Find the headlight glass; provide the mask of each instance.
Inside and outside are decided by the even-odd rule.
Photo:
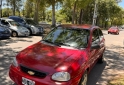
[[[13,63],[12,63],[16,68],[18,65],[16,58],[15,56],[13,59]]]
[[[52,79],[58,81],[66,81],[70,80],[70,74],[67,72],[56,72],[58,73],[54,73],[52,76]]]

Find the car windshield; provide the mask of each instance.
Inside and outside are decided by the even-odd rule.
[[[111,29],[117,29],[117,27],[111,27]]]
[[[13,21],[8,21],[11,25],[15,26],[19,26],[19,24],[17,22]]]
[[[84,29],[70,28],[58,27],[54,29],[41,41],[43,41],[57,45],[62,46],[62,45],[71,47],[76,48],[86,48],[88,43],[88,37],[90,33],[90,31],[86,29]]]
[[[37,25],[34,21],[30,19],[26,19],[26,21],[28,24]]]

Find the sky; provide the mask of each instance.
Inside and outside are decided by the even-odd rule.
[[[119,7],[120,5],[123,9],[124,7],[124,0],[121,0],[123,1],[119,3]]]

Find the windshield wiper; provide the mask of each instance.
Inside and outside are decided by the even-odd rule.
[[[59,42],[55,42],[56,44],[61,45],[72,47],[68,44],[67,44]]]
[[[48,40],[41,40],[46,42],[52,44],[59,46],[61,46],[59,44],[52,42]]]

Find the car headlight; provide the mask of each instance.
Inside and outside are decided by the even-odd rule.
[[[13,59],[13,63],[12,63],[16,68],[18,65],[16,58],[15,56]]]
[[[52,76],[52,79],[56,81],[66,81],[70,80],[70,74],[67,72],[58,72],[56,74],[55,72]]]

